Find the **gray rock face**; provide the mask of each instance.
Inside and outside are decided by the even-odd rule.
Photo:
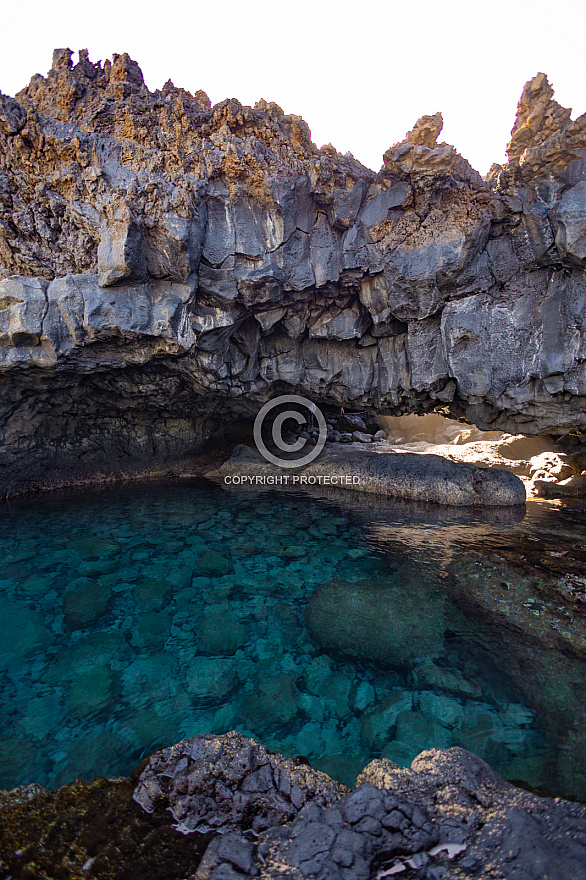
[[[183,833],[215,831],[252,830],[258,833],[268,828],[288,821],[308,803],[326,807],[348,791],[347,787],[302,763],[271,754],[259,743],[233,731],[223,736],[200,735],[154,754],[142,773],[133,799],[149,813],[161,806],[170,811],[177,821],[177,826]]]
[[[58,50],[47,78],[36,76],[16,98],[0,97],[0,350],[1,388],[0,421],[5,459],[0,465],[2,491],[67,479],[84,443],[83,473],[118,472],[125,465],[168,460],[168,449],[187,455],[202,443],[202,416],[250,417],[276,392],[302,393],[319,403],[369,409],[393,415],[434,410],[466,419],[482,428],[529,434],[586,429],[586,218],[586,116],[574,121],[554,100],[547,78],[541,73],[524,88],[509,150],[510,161],[483,180],[451,146],[437,143],[442,114],[422,118],[404,141],[388,150],[377,175],[330,146],[318,151],[303,120],[262,101],[253,109],[228,100],[212,108],[204,92],[192,95],[167,83],[161,92],[148,93],[137,65],[125,54],[104,65],[90,63],[85,52],[73,67],[69,50]],[[159,411],[157,425],[141,416]],[[65,431],[64,413],[77,427]],[[175,431],[174,418],[187,424]]]
[[[296,480],[288,476],[289,486],[326,485],[363,492],[459,507],[500,507],[523,505],[526,499],[525,486],[516,475],[506,470],[481,468],[466,462],[455,462],[438,455],[411,453],[372,453],[368,449],[355,452],[337,452],[323,453],[312,463],[294,471]],[[208,475],[223,479],[229,476],[266,478],[277,474],[279,469],[267,463],[256,451],[240,445],[227,462]]]
[[[285,877],[318,880],[366,880],[398,874],[425,880],[462,880],[487,877],[564,880],[583,877],[586,854],[586,808],[581,804],[541,798],[506,783],[480,759],[461,748],[423,751],[406,770],[387,760],[375,760],[363,770],[352,793],[306,767],[299,768],[279,756],[270,756],[257,744],[234,733],[221,737],[198,737],[153,755],[140,780],[133,798],[150,812],[158,803],[170,808],[184,833],[212,828],[222,832],[211,841],[195,875],[196,880],[236,880],[243,877],[270,880]],[[292,797],[296,782],[304,797]],[[301,785],[293,776],[305,772]]]

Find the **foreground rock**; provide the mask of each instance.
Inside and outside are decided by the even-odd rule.
[[[206,852],[196,876],[197,880],[235,880],[240,876],[271,880],[285,876],[323,880],[369,880],[373,877],[406,876],[420,880],[463,880],[467,878],[522,878],[526,880],[565,880],[582,877],[586,848],[586,807],[578,804],[543,799],[510,786],[479,759],[462,749],[434,750],[423,752],[406,771],[398,768],[391,761],[372,761],[358,778],[356,789],[329,808],[306,807],[290,825],[265,832],[254,844],[237,834],[214,840]]]
[[[371,453],[367,450],[323,453],[313,462],[303,468],[290,473],[269,464],[257,452],[240,445],[229,460],[208,475],[220,479],[227,484],[269,485],[280,479],[293,488],[314,485],[335,486],[363,492],[446,505],[482,507],[513,506],[524,504],[526,499],[525,489],[520,479],[506,470],[480,468],[468,463],[454,462],[440,456],[409,453]]]
[[[173,828],[173,818],[168,814],[152,816],[143,810],[131,799],[138,778],[136,772],[130,778],[98,779],[91,783],[75,782],[54,791],[38,790],[31,792],[32,786],[23,786],[10,794],[0,791],[0,877],[16,880],[79,878],[94,880],[130,880],[141,877],[151,880],[183,880],[194,875],[211,836],[193,835],[188,841]]]
[[[187,740],[153,755],[141,776],[133,798],[149,813],[160,807],[170,811],[177,822],[176,828],[184,833],[213,831],[250,830],[258,833],[270,827],[288,822],[308,803],[326,807],[348,791],[347,787],[304,764],[269,753],[264,746],[235,732],[223,736],[203,735]]]
[[[582,878],[586,853],[586,806],[537,796],[508,784],[480,759],[461,748],[424,751],[404,770],[387,760],[374,760],[362,771],[352,792],[319,772],[268,752],[256,742],[233,732],[224,736],[199,736],[154,754],[141,774],[138,769],[129,780],[98,780],[90,784],[75,783],[52,793],[28,786],[0,798],[0,847],[3,871],[16,879],[42,876],[48,880],[77,875],[96,880],[143,876],[158,880],[189,877],[193,880],[280,880],[284,877],[313,880],[361,880],[396,875],[426,880],[465,880],[490,877],[503,880],[565,880]],[[218,830],[217,835],[198,833],[204,827]]]
[[[186,460],[226,420],[254,417],[261,404],[286,388],[325,404],[392,413],[443,411],[486,429],[536,434],[586,430],[585,303],[586,115],[575,121],[557,103],[543,73],[527,84],[519,105],[506,166],[495,166],[486,181],[449,145],[438,142],[442,115],[422,117],[403,142],[388,149],[378,174],[329,146],[318,150],[304,121],[263,100],[252,109],[230,99],[213,107],[202,90],[193,95],[167,82],[161,91],[148,92],[138,65],[125,54],[94,64],[83,49],[75,66],[69,49],[58,49],[47,77],[36,75],[16,98],[0,95],[0,427],[3,443],[0,473],[1,492],[132,472]]]

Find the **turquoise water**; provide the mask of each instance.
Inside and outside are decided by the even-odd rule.
[[[544,598],[524,595],[536,587],[509,556],[490,557],[493,548],[539,533],[536,523],[482,523],[465,514],[430,513],[428,508],[374,505],[367,499],[325,500],[304,495],[226,491],[210,482],[175,482],[30,497],[0,508],[0,707],[0,788],[35,781],[53,788],[77,778],[127,774],[144,755],[191,735],[237,729],[288,755],[304,755],[317,767],[349,783],[370,758],[384,756],[406,766],[424,747],[462,745],[482,756],[506,777],[548,787],[556,793],[585,797],[583,730],[583,662],[567,641],[580,638],[575,618],[555,623],[567,649],[559,651],[541,630]],[[518,602],[520,614],[531,614],[528,634],[501,609],[507,601]],[[572,528],[583,529],[584,512],[572,513]],[[492,581],[505,597],[492,609]],[[561,533],[553,538],[556,549],[565,539]]]

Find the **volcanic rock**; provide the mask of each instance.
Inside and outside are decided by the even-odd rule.
[[[321,454],[313,463],[291,471],[287,478],[289,486],[326,485],[368,493],[455,506],[488,507],[523,505],[526,499],[525,487],[519,478],[507,470],[480,468],[470,463],[452,461],[442,456],[403,452],[372,452],[368,449],[338,450]],[[264,481],[267,485],[278,476],[283,479],[282,471],[267,462],[255,451],[244,446],[236,448],[230,459],[207,475],[230,482],[236,477],[241,482],[240,477]]]
[[[152,755],[145,769],[138,768],[130,779],[100,779],[90,784],[74,783],[52,793],[30,784],[10,793],[0,791],[0,840],[5,866],[12,876],[43,876],[50,880],[63,876],[63,863],[89,878],[124,876],[146,871],[153,880],[191,876],[198,880],[305,878],[309,880],[370,880],[375,876],[408,875],[419,880],[470,880],[488,877],[564,880],[582,877],[586,848],[586,809],[583,804],[538,796],[507,783],[480,759],[461,748],[424,750],[405,770],[385,759],[372,761],[359,776],[353,792],[304,764],[270,754],[261,745],[234,732],[223,736],[198,736]],[[213,827],[215,834],[199,833]]]
[[[153,755],[141,775],[133,799],[149,813],[162,804],[171,812],[182,833],[252,829],[258,832],[290,820],[307,802],[326,807],[347,791],[346,787],[304,764],[269,753],[263,745],[234,731],[223,736],[203,735],[187,740]]]
[[[57,49],[47,77],[37,75],[15,98],[0,95],[0,366],[1,493],[148,471],[184,464],[227,421],[254,417],[263,403],[284,391],[306,395],[315,403],[390,414],[444,412],[485,429],[532,435],[586,430],[586,191],[585,182],[586,115],[575,120],[556,102],[545,74],[539,74],[524,87],[505,166],[495,166],[485,181],[450,145],[438,143],[442,114],[421,118],[403,142],[388,149],[378,174],[329,146],[318,150],[303,119],[263,100],[252,109],[231,98],[213,107],[202,90],[192,94],[169,83],[149,93],[137,64],[124,53],[103,64],[91,62],[83,49],[74,65],[70,49]]]

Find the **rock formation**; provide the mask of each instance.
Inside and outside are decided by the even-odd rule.
[[[388,760],[374,760],[361,772],[353,792],[302,764],[268,753],[260,744],[234,732],[221,736],[199,736],[152,755],[140,778],[103,780],[86,785],[77,782],[53,793],[25,786],[9,795],[0,791],[0,836],[6,868],[13,877],[62,877],[64,869],[91,879],[149,875],[149,879],[190,877],[194,880],[275,880],[285,877],[297,880],[368,880],[396,875],[425,880],[469,880],[488,877],[562,880],[583,877],[586,846],[586,808],[581,804],[541,797],[508,784],[480,759],[460,748],[423,751],[405,770]]]
[[[586,115],[575,121],[554,100],[545,74],[539,74],[523,89],[505,166],[494,166],[485,181],[449,144],[437,143],[442,114],[422,117],[403,142],[388,149],[378,174],[328,145],[318,150],[304,121],[263,100],[252,109],[230,99],[212,107],[204,91],[193,95],[167,82],[161,91],[148,92],[138,65],[125,54],[94,64],[83,49],[75,66],[69,49],[59,49],[47,77],[36,75],[16,98],[0,95],[0,284],[0,334],[2,455],[0,481],[4,491],[164,464],[189,456],[221,421],[256,414],[261,403],[284,390],[305,394],[318,403],[368,408],[391,415],[440,411],[487,429],[559,434],[586,429]]]
[[[489,469],[477,467],[473,463],[455,462],[446,457],[433,454],[421,455],[416,453],[382,454],[361,451],[351,453],[343,452],[323,453],[312,463],[296,470],[297,484],[292,478],[285,484],[295,488],[314,485],[336,486],[356,491],[445,505],[474,508],[525,505],[526,493],[522,481],[514,474],[504,469]],[[208,476],[219,478],[228,483],[235,477],[243,481],[247,476],[252,483],[261,480],[268,486],[279,470],[265,461],[259,453],[244,446],[238,446],[230,458]]]

